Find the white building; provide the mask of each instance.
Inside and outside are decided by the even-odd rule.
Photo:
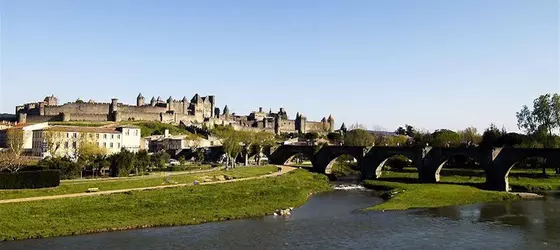
[[[8,131],[11,129],[18,129],[23,130],[23,138],[24,142],[23,147],[25,153],[29,153],[32,151],[33,139],[33,131],[34,131],[46,128],[49,126],[47,122],[43,123],[29,124],[19,124],[15,126],[7,127],[0,130],[0,148],[4,147],[8,147]]]
[[[170,135],[168,130],[165,130],[164,135],[153,135],[145,137],[145,141],[148,151],[153,152],[157,152],[163,150],[178,150],[190,148],[194,147],[197,148],[202,148],[214,146],[220,146],[221,142],[218,138],[212,137],[207,138],[207,139],[199,137],[193,138],[192,135]]]
[[[140,133],[140,128],[133,126],[123,126],[111,128],[109,127],[90,127],[68,126],[54,126],[34,131],[33,133],[32,152],[34,156],[45,157],[50,155],[50,151],[54,151],[57,156],[73,156],[78,148],[80,143],[87,142],[95,143],[101,148],[106,149],[108,155],[120,152],[123,149],[133,152],[139,152],[141,140]],[[49,143],[52,147],[49,149]]]

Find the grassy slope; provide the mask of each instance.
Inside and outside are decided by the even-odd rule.
[[[155,186],[186,183],[191,183],[195,180],[201,181],[201,177],[207,176],[211,177],[215,175],[226,175],[241,178],[262,175],[279,170],[274,166],[265,166],[263,167],[239,167],[233,170],[190,174],[185,174],[173,175],[167,179],[170,182],[166,182],[163,175],[156,177],[148,176],[150,177],[130,178],[111,180],[87,181],[76,181],[62,182],[59,187],[38,189],[14,190],[0,190],[0,200],[7,199],[55,195],[85,192],[89,188],[97,188],[101,191],[124,189]]]
[[[297,170],[279,177],[204,186],[193,186],[169,189],[133,192],[129,194],[121,194],[102,196],[74,198],[7,204],[0,204],[0,221],[11,223],[0,223],[0,240],[25,239],[29,238],[46,237],[145,227],[196,224],[205,222],[261,216],[269,214],[279,208],[286,208],[303,204],[310,193],[330,190],[326,176],[310,173],[305,170]]]

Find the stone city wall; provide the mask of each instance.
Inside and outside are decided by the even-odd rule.
[[[118,113],[119,112],[128,113],[141,113],[158,114],[159,116],[159,113],[165,112],[168,110],[164,107],[152,106],[136,106],[119,104],[117,108]],[[108,108],[107,111],[105,112],[108,112]]]
[[[152,113],[132,112],[123,112],[119,110],[118,109],[117,114],[118,118],[122,121],[130,121],[134,120],[139,121],[137,120],[152,121],[160,121],[160,113]]]
[[[67,113],[72,114],[76,113],[95,114],[103,114],[107,115],[109,112],[109,103],[68,103],[58,106],[44,106],[44,115],[48,116],[49,115],[57,115],[60,113]]]
[[[31,116],[27,116],[26,119],[26,123],[39,123],[53,121],[62,121],[62,116],[58,115],[41,116],[33,115]]]
[[[330,124],[328,123],[317,122],[307,121],[305,127],[306,125],[306,131],[311,132],[323,132],[328,131]]]
[[[109,121],[109,117],[108,114],[94,114],[78,113],[74,113],[68,114],[70,113],[64,113],[63,116],[63,120],[68,121],[81,121],[94,122],[98,122]]]

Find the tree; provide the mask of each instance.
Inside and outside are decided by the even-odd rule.
[[[490,149],[493,147],[501,147],[500,143],[500,139],[505,131],[502,131],[498,129],[496,125],[492,123],[489,128],[486,129],[482,136],[482,141],[481,139],[480,147],[486,149]]]
[[[356,124],[352,124],[349,129],[350,130],[357,130],[355,129],[367,130],[367,127],[365,125],[358,123],[354,123]]]
[[[134,153],[131,152],[123,149],[122,151],[116,154],[113,154],[110,158],[110,162],[111,175],[114,177],[124,177],[129,176],[129,175],[134,167],[135,163],[135,157]]]
[[[108,151],[104,148],[100,147],[95,139],[94,140],[93,134],[89,133],[82,133],[77,140],[76,146],[74,149],[74,157],[81,163],[86,166],[90,164],[97,156],[102,155],[106,155]]]
[[[432,135],[432,145],[438,147],[444,147],[457,146],[461,144],[461,136],[456,132],[450,130],[444,129],[439,129],[441,130],[436,130]]]
[[[536,139],[540,144],[550,148],[558,146],[558,141],[553,134],[553,131],[560,128],[560,95],[557,93],[553,94],[545,94],[540,96],[533,101],[533,109],[531,110],[528,106],[524,105],[520,111],[516,113],[516,115],[518,122],[518,128],[525,130],[526,133]],[[542,174],[546,177],[546,166],[543,165]]]
[[[319,134],[316,132],[309,132],[305,134],[305,139],[313,141],[319,138]]]
[[[107,156],[105,155],[96,155],[91,164],[89,165],[93,171],[93,175],[95,176],[95,172],[99,173],[100,176],[102,169],[106,168],[106,167],[110,166],[110,163]]]
[[[415,130],[413,126],[406,124],[405,123],[405,127],[400,127],[394,132],[397,133],[399,135],[403,135],[411,137],[414,137],[417,131]]]
[[[141,150],[136,153],[136,169],[137,167],[140,171],[143,176],[143,172],[147,170],[151,163],[150,158],[150,156],[146,150]]]
[[[478,133],[476,128],[472,127],[468,127],[468,128],[458,132],[463,142],[464,142],[468,145],[475,145],[479,144],[482,138],[481,137]]]
[[[64,136],[59,132],[49,130],[45,130],[44,133],[44,138],[46,143],[48,155],[52,157],[56,157],[57,155],[58,150],[61,148]]]
[[[541,95],[533,101],[533,108],[532,110],[526,105],[522,107],[521,111],[516,113],[519,128],[525,130],[526,134],[535,135],[539,132],[548,134],[548,138],[541,142],[548,147],[556,146],[551,144],[553,141],[553,131],[560,128],[560,95],[556,93],[552,95],[550,94]]]
[[[152,163],[152,166],[161,169],[165,168],[166,163],[169,162],[169,161],[171,157],[168,153],[164,151],[160,151],[160,152],[155,153],[150,157],[149,157]]]
[[[230,163],[232,167],[235,167],[235,160],[236,158],[243,149],[242,145],[240,144],[242,143],[240,137],[235,133],[231,133],[229,137],[226,137],[222,139],[222,144],[227,158],[226,167],[228,167]]]
[[[7,164],[3,167],[11,172],[17,172],[21,167],[22,159],[21,155],[23,154],[26,137],[25,133],[22,129],[18,129],[12,128],[13,129],[8,129],[7,134],[8,153],[7,154]]]
[[[344,145],[351,146],[372,146],[375,142],[375,136],[368,131],[361,129],[355,129],[347,132],[344,137]]]
[[[184,156],[180,156],[178,160],[179,160],[180,167],[182,167],[182,169],[185,165],[185,158]]]
[[[337,143],[341,141],[343,136],[342,135],[342,134],[334,132],[330,132],[332,133],[327,134],[327,139],[333,143]]]
[[[273,146],[275,144],[274,135],[268,132],[261,131],[254,134],[252,144],[254,145],[255,155],[257,165],[260,165],[261,160],[264,148]]]

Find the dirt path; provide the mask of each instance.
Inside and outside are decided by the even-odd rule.
[[[132,181],[146,179],[159,178],[167,176],[173,176],[178,175],[189,174],[204,173],[217,171],[225,169],[225,167],[218,167],[214,168],[201,170],[181,171],[173,172],[160,172],[149,175],[140,176],[134,177],[113,177],[101,179],[87,179],[65,180],[61,180],[61,183],[70,184],[81,184],[86,183],[92,181],[100,182],[125,181]]]
[[[193,186],[193,183],[187,183],[183,184],[177,184],[173,185],[157,186],[138,188],[125,189],[105,191],[86,193],[79,193],[59,195],[47,196],[32,197],[24,198],[0,200],[0,204],[21,202],[57,199],[88,196],[103,195],[111,194],[128,192],[133,191],[154,190],[159,189],[181,187],[189,186]],[[279,176],[297,169],[297,168],[286,166],[278,166],[280,169],[280,171],[265,175],[244,178],[221,181],[209,182],[202,182],[198,185],[208,185],[224,183],[242,181],[272,177]]]

